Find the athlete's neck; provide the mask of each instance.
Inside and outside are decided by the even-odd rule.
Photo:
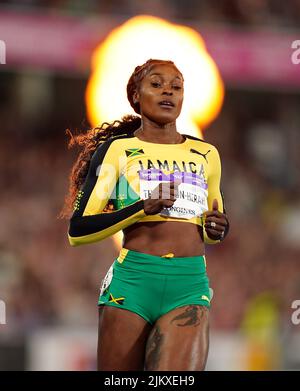
[[[135,136],[144,141],[156,143],[161,143],[172,144],[181,143],[183,138],[180,133],[177,132],[176,123],[159,124],[152,121],[148,119],[142,119],[141,127],[137,129],[134,133]]]

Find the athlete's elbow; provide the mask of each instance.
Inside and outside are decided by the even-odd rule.
[[[99,232],[92,234],[86,235],[82,235],[82,233],[73,229],[71,226],[67,234],[68,238],[69,244],[73,247],[81,246],[84,245],[101,241],[101,240],[105,239],[110,235],[106,235],[103,233]]]
[[[75,247],[81,245],[82,243],[79,238],[70,234],[70,230],[69,230],[67,235],[68,237],[69,244],[73,247]]]
[[[87,232],[86,229],[83,229],[83,225],[81,220],[77,218],[71,218],[68,233],[68,239],[71,246],[73,247],[82,245],[101,241],[109,237],[116,232],[109,229],[103,229],[98,231],[94,230],[94,232]]]
[[[68,236],[69,244],[73,247],[79,246],[80,244],[81,243],[77,241],[76,238],[72,237],[68,234]]]
[[[67,234],[69,243],[73,248],[82,244],[82,242],[80,239],[80,234],[79,236],[76,232],[76,224],[74,220],[72,218],[70,221],[69,229]]]
[[[75,235],[74,234],[70,228],[69,229],[67,235],[69,243],[72,247],[76,247],[82,244],[83,244],[79,237]]]

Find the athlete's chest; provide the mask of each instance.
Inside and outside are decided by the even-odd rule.
[[[177,148],[173,146],[169,148],[152,147],[128,148],[126,151],[126,163],[123,168],[122,175],[130,187],[140,198],[146,199],[152,196],[152,192],[161,183],[169,183],[176,180],[179,183],[177,200],[171,208],[166,208],[160,213],[166,216],[185,218],[190,218],[200,216],[207,208],[207,198],[209,167],[209,161],[207,157],[210,151],[208,150],[197,149],[192,146],[187,148]]]
[[[185,173],[191,173],[196,174],[207,181],[209,172],[209,165],[208,154],[210,153],[209,148],[194,148],[194,147],[183,149],[170,148],[170,151],[166,148],[148,148],[142,147],[140,148],[131,148],[126,150],[126,161],[123,167],[122,174],[124,174],[128,177],[138,176],[140,171],[149,170],[161,170],[166,173],[174,172],[175,171]]]

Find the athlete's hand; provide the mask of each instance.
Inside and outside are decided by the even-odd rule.
[[[223,239],[225,232],[226,229],[229,223],[226,214],[222,213],[218,211],[218,203],[217,199],[214,199],[213,202],[212,207],[212,211],[208,211],[203,213],[204,221],[204,226],[207,234],[210,239],[214,240],[218,240]],[[213,226],[210,224],[213,223]]]
[[[165,207],[171,207],[174,203],[178,194],[178,187],[181,182],[171,181],[173,182],[160,183],[152,192],[150,198],[144,200],[144,210],[147,215],[153,215],[158,213]]]

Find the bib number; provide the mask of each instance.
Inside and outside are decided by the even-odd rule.
[[[102,296],[104,292],[109,286],[112,280],[113,274],[113,264],[112,264],[106,274],[103,280],[102,281],[100,291],[100,296]]]
[[[207,188],[207,184],[204,179],[195,173],[191,173],[176,171],[169,173],[164,173],[162,170],[154,169],[139,170],[140,188],[140,198],[145,199],[150,198],[153,190],[161,183],[169,183],[174,180],[181,182],[178,187],[178,196],[172,207],[166,208],[168,207],[163,208],[159,214],[163,216],[178,218],[189,219],[195,217],[200,217],[203,213],[203,212],[208,210],[207,198],[208,194]]]

